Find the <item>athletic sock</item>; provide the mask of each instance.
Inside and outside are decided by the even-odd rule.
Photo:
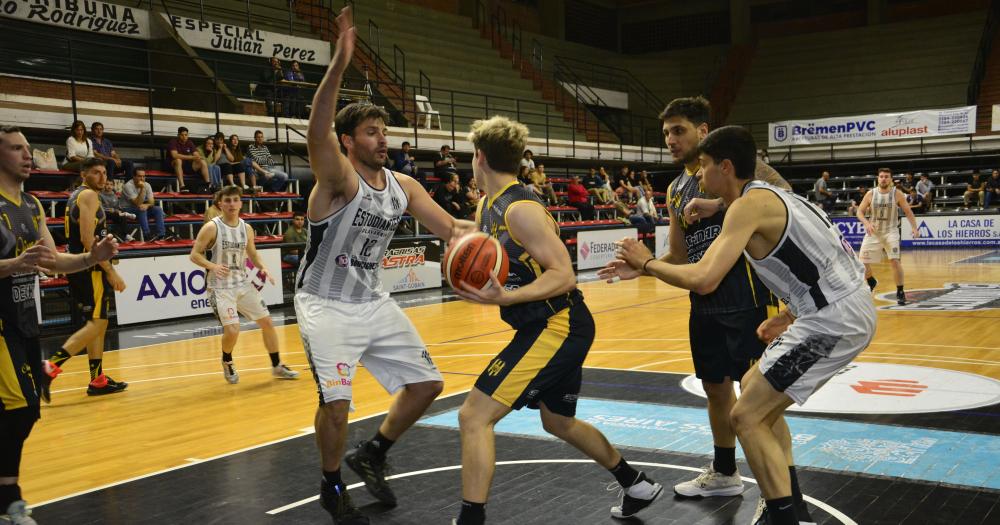
[[[904,291],[904,287],[903,285],[899,285],[895,288],[897,288],[897,294],[902,294]]]
[[[873,277],[869,277],[866,279],[869,286],[871,290],[875,290],[874,289],[877,284],[877,280],[872,276]]]
[[[90,359],[89,361],[90,377],[92,381],[98,377],[103,374],[102,363],[102,359]]]
[[[457,521],[458,525],[483,525],[485,522],[485,503],[478,503],[462,500],[460,513]]]
[[[61,348],[55,352],[51,355],[49,360],[58,367],[61,367],[63,363],[70,359],[71,355],[64,349]]]
[[[618,464],[609,471],[616,479],[622,488],[626,489],[632,486],[638,482],[640,475],[640,473],[628,464],[623,456]]]
[[[714,452],[713,469],[719,473],[727,476],[731,476],[736,473],[735,453],[736,449],[734,448],[714,446]]]
[[[388,451],[394,443],[394,441],[389,439],[379,431],[377,431],[375,436],[365,444],[366,452],[379,458],[384,459]]]
[[[6,484],[4,485],[0,485],[0,512],[5,512],[9,505],[15,501],[22,499],[20,488],[17,484]]]
[[[770,525],[798,525],[798,520],[796,512],[794,500],[792,496],[766,500],[769,522]]]
[[[326,482],[335,486],[343,488],[344,484],[341,477],[341,471],[342,470],[338,469],[334,471],[329,471],[323,470],[323,478]]]
[[[274,353],[269,353],[269,355],[271,362],[271,366],[274,367],[278,366],[280,362],[279,353],[277,352],[272,352]]]
[[[232,362],[232,353],[230,353],[222,352],[222,361],[227,363]]]
[[[788,466],[791,482],[792,496],[795,503],[797,516],[802,521],[812,521],[812,520],[805,502],[799,485],[795,466]]]

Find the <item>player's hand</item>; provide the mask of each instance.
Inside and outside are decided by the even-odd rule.
[[[478,231],[476,223],[468,220],[458,219],[454,221],[454,225],[452,229],[452,236],[448,243],[454,243],[464,236],[471,233]]]
[[[94,263],[106,261],[118,254],[118,243],[114,236],[109,234],[93,245],[91,252],[94,258],[93,264]]]
[[[259,274],[261,274],[263,278],[265,278],[268,283],[275,285],[276,283],[275,279],[270,273],[267,269],[262,267],[258,269]]]
[[[459,288],[455,290],[456,294],[464,299],[482,304],[494,304],[504,306],[510,304],[509,295],[510,295],[500,283],[496,276],[490,274],[490,285],[483,290],[478,290],[464,281],[459,281]]]
[[[56,259],[56,252],[44,245],[40,244],[35,244],[24,251],[12,261],[11,274],[30,273],[44,271],[55,263]]]
[[[212,270],[216,277],[224,279],[229,276],[230,272],[229,268],[224,265],[216,265]]]
[[[613,283],[616,276],[621,280],[628,280],[636,278],[642,275],[642,271],[631,268],[624,260],[616,259],[611,261],[604,267],[598,270],[597,274],[600,279],[604,279],[609,283]]]
[[[912,228],[911,231],[913,240],[914,239],[920,238],[920,232],[918,228]]]
[[[334,56],[332,60],[330,68],[342,74],[346,70],[351,61],[354,52],[356,37],[356,31],[353,22],[353,17],[351,7],[344,7],[340,12],[336,18],[337,31],[338,35]]]
[[[616,254],[617,258],[626,262],[631,268],[641,271],[643,264],[653,256],[647,247],[636,239],[632,238],[625,238],[615,244],[619,245]]]
[[[759,325],[756,331],[757,337],[765,343],[769,343],[778,336],[786,331],[792,322],[792,318],[783,312],[775,317],[768,318]]]
[[[715,199],[694,198],[690,200],[683,210],[683,215],[684,219],[687,223],[692,224],[712,216],[718,212],[720,208],[721,200]]]
[[[115,271],[107,272],[107,278],[114,291],[119,292],[123,292],[126,288],[126,283],[119,274]]]

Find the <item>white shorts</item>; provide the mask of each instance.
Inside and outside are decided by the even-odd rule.
[[[348,303],[330,300],[299,291],[294,298],[295,309],[302,340],[318,386],[321,404],[352,399],[352,386],[358,362],[362,364],[391,395],[407,384],[443,380],[412,323],[395,302],[388,297],[365,303]]]
[[[862,263],[868,264],[881,262],[883,253],[889,259],[894,259],[898,260],[900,257],[900,238],[898,230],[894,230],[884,234],[868,233],[863,238],[860,250],[860,259]]]
[[[270,315],[266,304],[258,291],[248,280],[239,288],[209,290],[209,300],[222,326],[239,323],[239,313],[251,320],[256,321]]]
[[[830,304],[817,312],[797,318],[786,331],[774,340],[765,350],[758,364],[761,373],[775,389],[788,395],[795,403],[802,405],[813,393],[847,365],[868,346],[874,336],[876,324],[876,313],[868,286],[861,286],[853,293]]]

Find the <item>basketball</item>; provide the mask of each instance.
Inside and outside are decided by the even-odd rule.
[[[484,290],[491,285],[489,274],[496,276],[502,286],[507,278],[509,263],[507,255],[502,248],[498,240],[482,232],[476,232],[464,236],[448,247],[444,259],[445,263],[444,268],[445,279],[451,288],[460,289],[459,282],[464,281],[476,289]]]

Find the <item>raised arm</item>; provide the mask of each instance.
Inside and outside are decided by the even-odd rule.
[[[354,26],[350,7],[345,7],[336,18],[338,37],[333,58],[314,95],[307,136],[310,166],[315,176],[317,189],[326,192],[332,197],[348,193],[358,184],[357,179],[351,175],[354,171],[349,161],[341,151],[334,124],[337,108],[338,94],[343,75],[351,61],[355,45],[356,33]]]

